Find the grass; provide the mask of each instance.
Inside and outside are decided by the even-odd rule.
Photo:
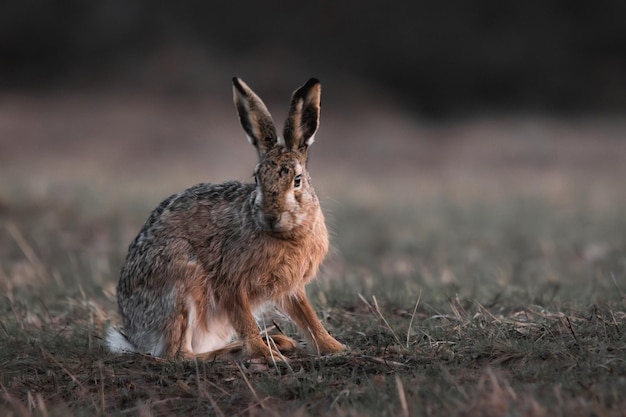
[[[164,196],[196,181],[220,179],[247,173],[255,157],[242,138],[231,113],[207,111],[212,106],[150,101],[49,98],[30,109],[31,101],[7,102],[2,130],[8,146],[3,148],[0,197],[0,416],[159,416],[182,415],[240,416],[591,416],[626,416],[626,199],[624,195],[624,121],[561,122],[531,119],[470,122],[428,127],[377,108],[376,117],[327,124],[311,159],[313,173],[333,235],[333,248],[318,279],[307,289],[328,330],[350,347],[348,353],[317,358],[302,351],[290,355],[289,366],[218,360],[210,363],[168,362],[142,355],[115,356],[103,349],[102,334],[110,323],[120,323],[114,294],[118,273],[128,245],[151,210]],[[265,322],[275,321],[285,333],[295,335],[295,326],[271,311]],[[173,125],[180,134],[176,141],[166,140]]]
[[[532,196],[513,193],[490,199],[472,200],[444,190],[437,195],[389,204],[387,200],[329,202],[335,247],[319,279],[308,290],[329,330],[351,348],[344,354],[316,358],[303,351],[290,356],[289,366],[217,361],[211,363],[169,362],[142,355],[115,356],[102,347],[102,334],[108,323],[118,321],[114,294],[118,271],[128,243],[152,207],[142,198],[125,204],[94,205],[91,192],[78,188],[70,199],[7,194],[0,207],[0,286],[3,295],[0,302],[0,414],[8,416],[178,415],[331,416],[625,416],[626,400],[626,206],[609,204],[595,207],[575,192],[568,201],[555,201],[542,192]],[[278,315],[271,316],[286,333],[293,334],[296,328]]]

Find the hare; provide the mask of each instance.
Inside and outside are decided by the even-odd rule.
[[[322,354],[342,351],[346,348],[328,333],[316,315],[306,295],[305,285],[313,279],[328,250],[328,235],[323,214],[307,171],[307,154],[319,124],[321,83],[313,78],[294,92],[282,136],[278,136],[271,116],[262,100],[241,80],[235,77],[233,81],[234,100],[240,121],[249,141],[257,150],[259,161],[254,171],[255,184],[232,182],[217,184],[201,183],[167,198],[154,210],[129,248],[120,276],[117,292],[119,310],[123,319],[123,332],[111,327],[107,335],[107,345],[112,352],[140,352],[166,358],[210,358],[237,350],[246,358],[282,359],[280,352],[295,348],[295,340],[283,335],[271,336],[272,340],[262,338],[254,314],[268,304],[274,304],[292,319],[315,352]],[[235,336],[239,337],[239,344],[231,343]]]

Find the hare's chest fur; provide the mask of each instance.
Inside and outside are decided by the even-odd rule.
[[[238,287],[249,295],[251,299],[261,302],[300,289],[314,277],[328,250],[328,235],[322,218],[314,223],[307,233],[286,239],[266,234],[260,234],[250,241],[245,251],[228,251],[221,256],[225,263],[219,268],[222,275],[219,280],[225,282],[231,287]]]

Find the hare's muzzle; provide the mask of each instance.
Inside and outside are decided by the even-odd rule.
[[[267,213],[259,212],[258,216],[259,218],[259,222],[264,230],[267,232],[272,232],[277,233],[288,232],[292,230],[294,226],[294,224],[290,217],[288,213],[281,213],[277,214],[273,213]]]
[[[266,230],[271,231],[281,231],[285,228],[281,224],[282,214],[264,213],[260,213],[260,218],[261,222]]]

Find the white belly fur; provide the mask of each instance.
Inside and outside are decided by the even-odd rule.
[[[189,299],[188,307],[189,315],[188,313],[187,327],[185,335],[185,350],[197,354],[213,351],[224,347],[232,341],[236,333],[225,314],[220,314],[214,310],[210,309],[205,320],[206,325],[198,320],[194,303]]]

